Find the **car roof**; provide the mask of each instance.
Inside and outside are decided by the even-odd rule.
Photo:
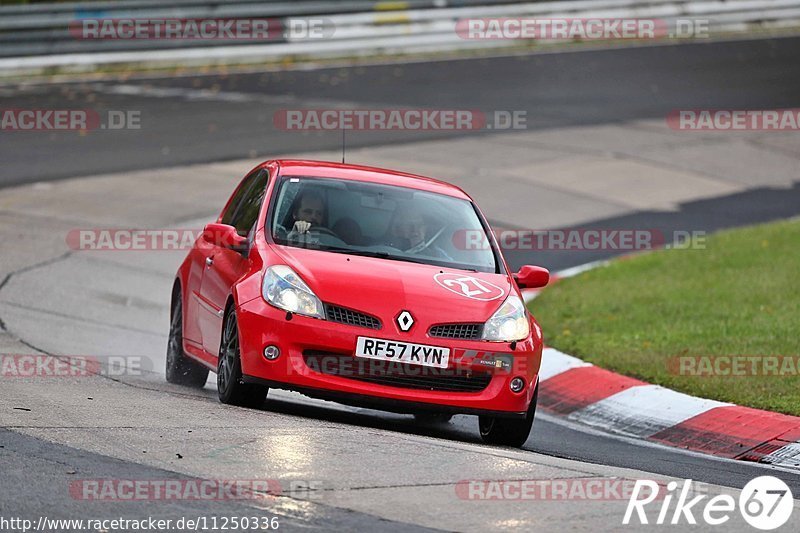
[[[470,197],[463,190],[456,186],[439,180],[418,175],[382,168],[325,161],[282,159],[264,162],[264,166],[270,163],[278,163],[280,175],[304,177],[325,177],[400,186],[442,194],[471,201]]]

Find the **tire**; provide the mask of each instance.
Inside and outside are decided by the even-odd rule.
[[[414,417],[417,422],[425,424],[443,424],[447,423],[452,419],[453,415],[449,413],[421,412],[423,413],[415,413]]]
[[[179,289],[175,296],[171,313],[170,328],[166,358],[166,380],[170,383],[198,388],[204,387],[208,377],[209,369],[187,357],[183,351],[182,322],[182,298]]]
[[[268,388],[263,386],[244,383],[242,377],[238,325],[235,310],[230,306],[223,322],[223,329],[218,362],[217,383],[218,395],[221,403],[245,407],[258,407],[263,404],[268,392]]]
[[[479,416],[479,428],[481,437],[484,442],[488,444],[510,446],[519,448],[523,446],[527,440],[532,428],[538,397],[538,385],[528,410],[526,417],[523,419],[513,419],[485,416]]]

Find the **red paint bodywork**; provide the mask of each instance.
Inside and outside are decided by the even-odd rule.
[[[269,171],[269,181],[249,253],[244,254],[200,237],[177,272],[176,283],[180,285],[184,312],[184,350],[189,356],[216,371],[223,317],[227,305],[235,306],[239,327],[242,369],[246,381],[260,382],[317,396],[380,405],[388,409],[412,412],[425,409],[515,417],[525,414],[534,395],[543,346],[540,329],[532,316],[530,337],[515,343],[433,338],[426,333],[432,324],[460,322],[486,322],[506,298],[489,301],[473,300],[441,287],[433,278],[439,272],[466,273],[448,268],[277,245],[265,231],[268,207],[279,175],[348,179],[408,187],[471,200],[459,187],[428,178],[383,169],[314,161],[283,160],[268,161],[255,168]],[[302,354],[305,349],[353,355],[358,335],[452,348],[453,358],[449,366],[493,373],[489,386],[477,393],[428,391],[376,384],[314,371],[305,364]],[[296,271],[321,300],[378,317],[384,326],[378,331],[297,315],[287,321],[287,313],[267,303],[261,294],[263,272],[269,265],[286,264]],[[502,274],[468,272],[505,290],[521,294],[502,256]],[[484,351],[513,357],[512,369],[490,368],[472,361]],[[409,332],[401,332],[394,319],[403,310],[410,310],[416,321]],[[267,361],[262,354],[266,345],[278,345],[282,355],[275,361]],[[523,377],[528,385],[521,393],[512,393],[508,382],[515,376]],[[211,265],[205,264],[208,257],[214,257]]]

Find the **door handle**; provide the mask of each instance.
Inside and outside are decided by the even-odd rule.
[[[205,263],[207,266],[211,266],[213,263],[213,257],[208,257],[205,259]]]

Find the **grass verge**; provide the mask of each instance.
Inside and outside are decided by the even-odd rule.
[[[656,251],[611,264],[562,281],[544,291],[530,306],[543,328],[546,344],[608,369],[697,396],[800,416],[800,235],[800,221],[792,220],[721,232],[708,237],[705,249],[677,249]],[[702,356],[784,356],[776,368],[765,366],[766,358],[752,359],[738,358],[739,367],[726,365],[727,360]],[[754,366],[771,375],[750,375]],[[747,375],[719,375],[726,370]]]

